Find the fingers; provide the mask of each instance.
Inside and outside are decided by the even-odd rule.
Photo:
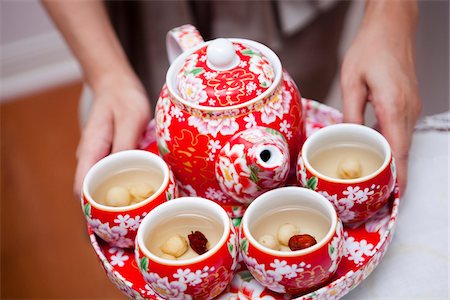
[[[392,120],[385,124],[386,121],[381,121],[381,131],[388,141],[391,146],[392,152],[395,159],[397,172],[397,177],[401,193],[403,193],[406,187],[407,177],[407,173],[409,153],[410,140],[408,130],[405,125],[406,125],[405,121],[400,118],[396,121]]]
[[[344,122],[362,124],[364,123],[364,114],[367,97],[367,90],[365,85],[360,78],[350,78],[344,74],[343,74],[341,82],[341,86],[343,102],[343,110]]]
[[[377,117],[379,121],[381,133],[383,134],[390,144],[397,168],[397,177],[401,193],[403,193],[406,187],[407,181],[407,175],[409,152],[415,120],[414,114],[412,111],[411,103],[403,93],[393,91],[395,92],[389,93],[383,92],[375,93],[373,101]]]
[[[74,182],[74,193],[79,199],[84,178],[89,169],[98,161],[110,153],[113,132],[111,116],[105,111],[94,108],[83,132],[77,151],[78,162]],[[92,117],[94,113],[96,117]]]
[[[147,123],[147,119],[143,117],[139,118],[136,116],[129,115],[127,116],[122,116],[116,119],[114,125],[114,138],[112,146],[112,152],[115,152],[132,149],[136,149],[136,148]]]

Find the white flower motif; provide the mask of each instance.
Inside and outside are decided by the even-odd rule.
[[[289,106],[292,99],[292,95],[283,87],[281,91],[272,95],[270,100],[265,105],[260,108],[262,122],[266,124],[271,124],[277,119],[283,119],[283,115],[289,112]]]
[[[362,203],[367,200],[368,200],[368,196],[370,196],[374,194],[374,192],[373,190],[369,190],[369,188],[365,188],[364,190],[361,189],[357,194],[358,198],[357,196],[356,202],[358,203]]]
[[[113,247],[114,248],[110,248],[109,251],[111,254],[116,253],[110,257],[111,261],[111,265],[115,266],[122,267],[126,264],[125,263],[129,258],[129,256],[128,255],[124,255],[124,250],[119,248]]]
[[[355,187],[349,186],[346,191],[343,191],[343,195],[346,195],[348,199],[355,200],[357,198],[357,194],[360,189],[360,187],[358,186]]]
[[[141,221],[141,216],[138,215],[134,218],[130,218],[127,220],[127,224],[130,229],[133,230],[137,230],[142,220]]]
[[[312,266],[309,264],[305,264],[307,263],[302,262],[299,264],[287,265],[287,261],[280,261],[276,258],[273,263],[269,265],[274,268],[276,272],[281,274],[286,278],[292,278],[296,277],[299,273],[305,272],[305,268],[309,268]]]
[[[128,231],[126,228],[119,226],[114,226],[110,229],[109,223],[102,223],[97,219],[92,219],[88,218],[88,222],[92,229],[99,237],[108,242],[113,243],[117,246],[122,247],[131,247],[135,242],[131,239],[126,237]]]
[[[244,119],[246,123],[245,127],[248,129],[253,127],[257,126],[256,120],[253,114],[251,113],[244,117]]]
[[[179,283],[180,282],[186,283],[188,281],[188,277],[191,272],[192,271],[188,268],[186,269],[178,269],[176,273],[173,276],[173,277],[178,279]]]
[[[354,218],[355,214],[351,209],[354,205],[354,200],[353,200],[349,198],[345,198],[337,199],[337,194],[331,195],[324,191],[317,191],[326,198],[332,203],[336,210],[341,220],[345,222]]]
[[[297,277],[297,273],[301,273],[304,272],[304,268],[302,268],[295,264],[294,263],[291,267],[290,265],[288,272],[287,271],[284,275],[284,277],[291,279],[289,278],[293,278]]]
[[[208,145],[208,149],[213,153],[216,153],[216,151],[221,149],[220,140],[210,140]]]
[[[214,268],[205,267],[203,270],[196,270],[195,272],[191,272],[188,276],[188,281],[189,285],[194,286],[198,284],[202,283],[203,279],[209,275],[209,271],[214,271]]]
[[[214,200],[218,200],[220,201],[225,199],[226,198],[223,192],[219,190],[217,190],[209,186],[205,193],[205,196],[209,199]]]
[[[185,295],[184,292],[186,291],[187,287],[185,283],[180,281],[175,281],[169,282],[167,277],[160,278],[158,274],[152,272],[148,273],[144,272],[143,275],[146,280],[155,291],[162,296],[166,298],[173,299],[191,299],[190,295]]]
[[[359,245],[360,249],[360,251],[362,251],[364,255],[369,256],[371,256],[373,254],[373,250],[374,246],[366,241],[367,240],[361,240]]]
[[[199,61],[204,62],[207,60],[207,56],[206,55],[202,55],[199,59]]]
[[[208,153],[208,158],[205,160],[210,161],[214,161],[215,159],[215,154],[211,152]]]
[[[278,131],[283,132],[287,133],[289,128],[291,127],[291,124],[288,123],[287,120],[282,120],[284,121],[280,123],[280,130]]]
[[[171,101],[169,99],[167,95],[167,89],[164,89],[161,94],[161,96],[158,101],[156,111],[155,117],[156,121],[156,130],[158,137],[158,146],[168,152],[168,147],[167,142],[171,140],[170,133],[168,128],[169,128],[171,124],[172,118],[169,112],[169,109],[171,105]]]
[[[299,265],[300,267],[305,268],[311,268],[311,264],[306,264],[305,262],[301,262]]]
[[[246,85],[246,88],[247,94],[252,94],[250,93],[257,89],[257,85],[253,82],[252,81],[250,82]]]
[[[171,116],[177,118],[179,122],[180,121],[183,119],[183,113],[180,108],[176,106],[172,106],[171,109],[170,114]]]
[[[276,272],[277,271],[270,270],[266,271],[264,265],[261,265],[257,264],[253,269],[254,275],[257,279],[259,281],[270,289],[279,293],[285,293],[285,288],[279,283],[282,279],[282,275]]]
[[[275,259],[273,263],[270,263],[270,266],[275,269],[275,271],[283,275],[289,272],[289,266],[287,266],[287,262],[284,260],[280,261],[279,259]]]
[[[242,49],[242,47],[240,45],[236,44],[233,43],[233,48],[234,46],[235,51],[241,51]]]
[[[120,216],[119,214],[115,220],[114,218],[114,223],[119,224],[119,226],[126,228],[128,228],[128,220],[130,219],[130,215],[126,214],[127,215],[123,216],[120,214]]]
[[[174,278],[178,278],[178,282],[194,286],[201,283],[205,277],[209,276],[209,272],[213,272],[214,271],[214,267],[210,268],[206,266],[201,270],[197,270],[193,272],[188,268],[184,270],[180,269],[176,270],[178,271],[173,276]]]
[[[208,104],[211,106],[215,106],[216,102],[217,101],[211,98],[208,100]]]
[[[369,190],[369,188],[365,188],[363,191],[359,186],[353,187],[349,186],[346,191],[343,191],[343,195],[346,195],[349,200],[352,200],[357,202],[358,203],[362,203],[367,200],[369,196],[374,194],[374,190]]]
[[[360,242],[356,241],[355,241],[354,237],[349,237],[345,240],[344,245],[344,256],[348,258],[349,261],[353,261],[357,265],[365,261],[364,255],[366,256],[370,256],[372,255],[374,246],[366,241],[367,240],[361,240]]]
[[[257,97],[258,96],[262,94],[262,90],[260,89],[259,88],[256,92]]]
[[[239,67],[244,68],[247,66],[247,62],[246,61],[242,61],[239,63]]]
[[[196,77],[191,73],[190,73],[184,77],[181,77],[178,83],[178,89],[180,92],[182,97],[187,101],[194,104],[199,104],[204,103],[207,99],[207,95],[205,90],[206,86],[203,84],[202,79]]]
[[[141,293],[147,296],[156,296],[156,294],[152,288],[151,288],[149,284],[146,284],[144,288],[145,289],[140,289]]]
[[[252,72],[258,75],[258,79],[261,87],[268,88],[272,83],[274,76],[274,72],[272,66],[271,66],[269,61],[264,57],[259,55],[253,55],[249,61],[250,66],[249,69]]]
[[[243,144],[235,144],[231,147],[228,142],[221,150],[216,167],[216,175],[222,190],[227,191],[227,194],[239,201],[249,201],[258,191],[258,187],[256,183],[251,180],[251,174],[252,170],[248,166],[244,151],[245,145]]]
[[[286,136],[286,137],[289,141],[291,139],[293,135],[292,131],[287,131]]]
[[[217,72],[211,72],[209,71],[204,73],[204,77],[208,80],[215,78],[217,76]]]
[[[239,129],[239,125],[234,117],[215,119],[204,118],[193,116],[189,116],[188,121],[189,125],[195,127],[202,134],[211,134],[215,139],[219,133],[222,135],[232,135],[236,133]]]

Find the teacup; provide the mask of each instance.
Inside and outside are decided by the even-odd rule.
[[[378,132],[371,128],[356,124],[337,124],[320,129],[309,137],[304,144],[298,158],[297,169],[297,178],[300,185],[315,190],[327,198],[335,207],[341,220],[346,224],[355,224],[366,220],[375,214],[379,209],[385,205],[394,187],[396,176],[396,170],[390,147],[386,139]],[[312,159],[319,152],[334,145],[356,145],[376,154],[379,158],[379,163],[372,166],[368,165],[366,175],[360,172],[365,169],[360,164],[373,164],[372,158],[364,158],[358,161],[348,153],[350,161],[337,162],[332,159],[332,155],[328,155],[322,162],[330,160],[329,166],[336,163],[336,168],[344,178],[327,175],[319,171],[317,166],[313,166]],[[359,170],[361,176],[351,177],[359,174],[354,170]],[[350,174],[350,179],[345,177]]]
[[[88,172],[84,179],[82,191],[81,204],[86,218],[89,225],[92,229],[99,237],[113,246],[126,248],[134,246],[134,242],[139,225],[146,214],[159,205],[178,196],[174,177],[169,167],[158,155],[142,150],[127,150],[112,154],[102,159],[93,166]],[[148,172],[154,186],[154,193],[137,203],[123,206],[111,206],[104,203],[102,199],[96,198],[98,189],[104,184],[107,179],[116,174],[132,169],[136,169],[144,172]],[[115,201],[120,201],[123,196],[119,194],[119,198]]]
[[[304,188],[291,186],[272,190],[261,195],[252,202],[247,209],[242,219],[240,234],[240,246],[243,259],[248,269],[257,281],[269,289],[278,293],[299,294],[315,289],[325,284],[335,272],[342,257],[343,251],[343,226],[330,202],[318,193]],[[287,226],[286,222],[294,222],[301,221],[297,214],[302,211],[318,217],[309,219],[310,224],[302,223],[298,229],[303,234],[310,234],[316,239],[316,243],[299,250],[287,250],[279,248],[271,248],[264,244],[257,235],[261,227],[265,225],[269,228],[278,228],[278,234],[275,238],[280,242],[281,227]],[[325,231],[321,234],[311,232],[316,225],[322,226],[324,219],[326,223]],[[293,212],[292,219],[286,218],[280,218],[280,212]],[[298,236],[294,235],[289,238],[289,247],[291,247],[291,240]]]
[[[165,203],[152,210],[143,220],[137,234],[135,252],[135,259],[142,275],[151,288],[162,297],[169,299],[212,299],[224,291],[232,279],[237,265],[238,253],[238,238],[234,227],[225,210],[219,205],[210,200],[198,197],[181,197]],[[189,254],[195,248],[191,241],[190,237],[185,235],[191,231],[196,233],[200,231],[208,240],[208,248],[206,252],[183,258],[183,252]],[[189,248],[180,252],[176,258],[174,252],[169,252],[164,248],[167,242],[172,239],[174,232],[178,232],[177,236],[182,238]],[[211,229],[218,233],[216,237],[207,234],[201,230]],[[194,218],[193,222],[182,222],[178,223],[172,221],[178,219]],[[195,228],[196,225],[200,226],[204,229]]]

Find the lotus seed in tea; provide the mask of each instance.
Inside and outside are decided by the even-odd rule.
[[[341,144],[337,145],[329,146],[319,150],[312,154],[309,160],[312,167],[318,172],[329,177],[340,179],[354,179],[367,176],[373,173],[380,168],[383,162],[383,156],[375,150],[372,149],[363,145],[349,144]]]

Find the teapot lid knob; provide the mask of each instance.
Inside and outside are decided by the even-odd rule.
[[[213,41],[208,45],[207,50],[207,63],[210,68],[216,70],[227,70],[231,69],[235,67],[239,64],[240,60],[238,55],[237,55],[232,42],[226,39],[222,38],[218,38]]]

